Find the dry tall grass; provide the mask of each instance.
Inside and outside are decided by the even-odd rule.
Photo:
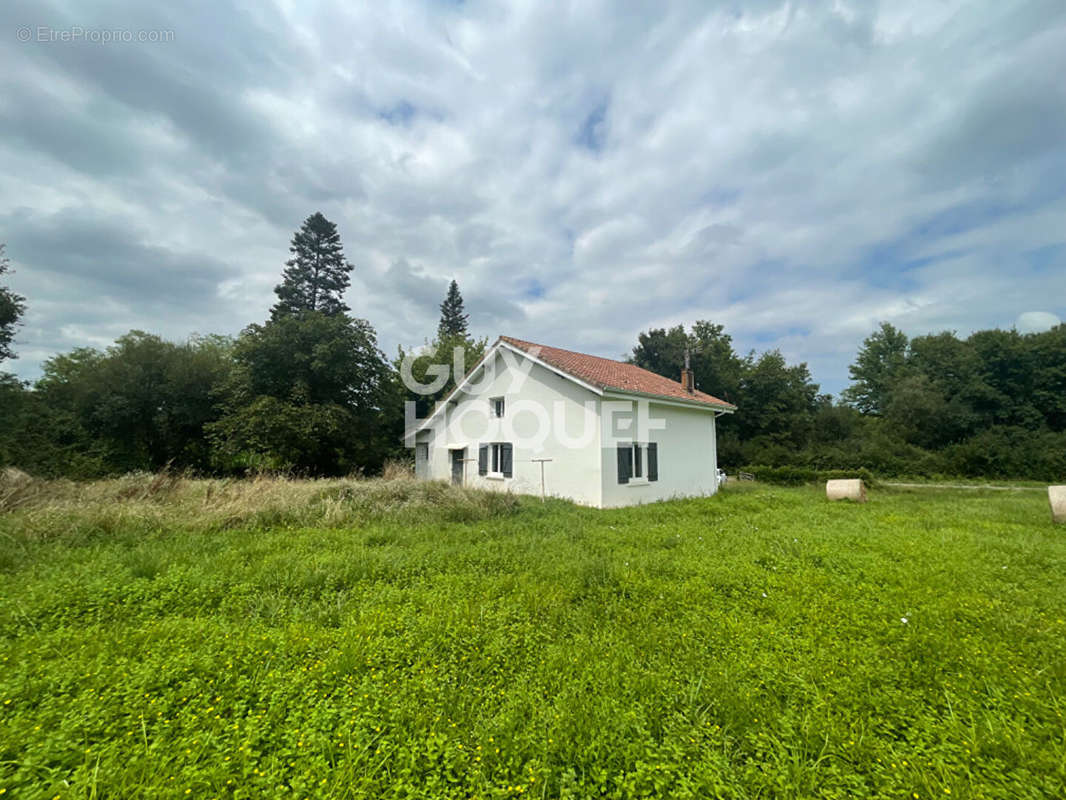
[[[416,481],[409,471],[393,465],[383,478],[297,479],[264,475],[247,479],[193,479],[170,473],[136,473],[115,479],[92,482],[34,479],[22,473],[0,473],[0,532],[18,539],[80,538],[87,535],[126,532],[154,532],[179,529],[199,531],[246,527],[282,526],[339,528],[386,516],[435,521],[466,521],[514,513],[523,501],[513,494],[466,489],[441,482]]]

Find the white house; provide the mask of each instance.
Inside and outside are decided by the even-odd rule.
[[[416,476],[424,479],[445,480],[469,486],[568,498],[595,507],[625,506],[679,496],[712,494],[717,490],[716,417],[735,411],[735,406],[695,389],[691,370],[683,369],[679,383],[634,365],[502,336],[429,416],[408,428],[408,443],[415,447]]]

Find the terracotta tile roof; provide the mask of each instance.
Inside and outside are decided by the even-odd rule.
[[[731,409],[736,407],[707,393],[697,390],[691,394],[685,390],[680,382],[672,380],[632,364],[533,343],[507,336],[501,336],[500,340],[513,346],[578,379],[601,388],[620,392],[641,394]]]

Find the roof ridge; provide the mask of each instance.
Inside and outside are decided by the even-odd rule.
[[[736,409],[733,405],[701,390],[688,391],[678,382],[633,363],[537,343],[501,334],[497,342],[505,342],[531,355],[539,356],[547,363],[573,377],[604,389],[609,389],[625,393],[645,395],[683,402],[722,407],[727,410]],[[603,364],[612,365],[612,369],[620,369],[623,374],[607,375]],[[592,365],[588,364],[590,360],[604,363]],[[539,351],[535,354],[529,352],[533,347]]]
[[[500,335],[500,339],[514,343],[519,342],[541,348],[545,348],[559,351],[587,358],[593,358],[623,365],[635,367],[650,372],[644,368],[630,362],[605,357],[550,345],[532,342],[528,340],[523,340],[516,337],[504,336]]]

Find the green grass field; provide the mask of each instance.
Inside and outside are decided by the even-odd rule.
[[[874,491],[868,505],[829,504],[815,488],[736,487],[717,496],[607,512],[407,481],[197,482],[145,476],[89,485],[41,484],[8,495],[0,526],[0,797],[269,797],[1060,798],[1066,796],[1066,528],[1052,526],[1045,496],[1035,492]]]

